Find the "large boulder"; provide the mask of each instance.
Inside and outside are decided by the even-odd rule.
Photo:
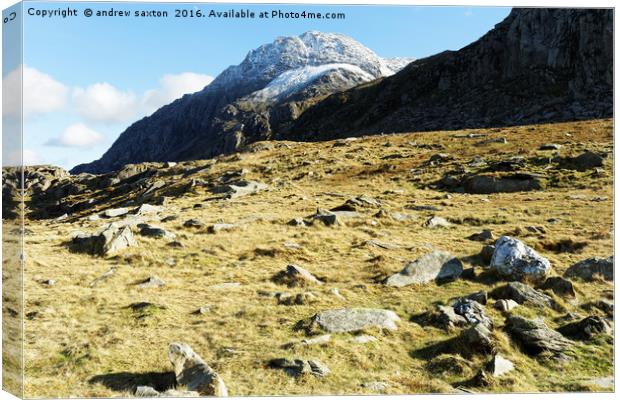
[[[391,330],[397,329],[397,322],[401,320],[396,313],[390,310],[378,309],[352,308],[343,308],[323,311],[318,313],[313,317],[312,322],[325,331],[329,333],[350,332],[357,331],[365,328],[376,327]]]
[[[421,284],[430,282],[436,280],[444,280],[455,279],[459,277],[463,271],[463,266],[460,260],[447,252],[441,251],[435,251],[428,253],[414,261],[407,264],[403,270],[387,278],[384,283],[389,286],[401,287],[413,284]]]
[[[211,396],[228,397],[227,389],[221,377],[196,354],[190,346],[184,343],[171,343],[169,346],[169,358],[174,368],[177,384],[184,387],[190,391],[197,391],[203,396]]]
[[[76,251],[90,254],[103,256],[110,255],[128,247],[135,246],[137,243],[130,228],[127,226],[120,227],[114,224],[110,224],[97,234],[88,235],[80,233],[73,237],[71,244],[72,248]]]
[[[490,296],[495,299],[509,299],[521,304],[528,304],[539,307],[543,307],[556,308],[556,303],[552,298],[541,292],[521,282],[511,282],[507,284],[499,287],[490,292]]]
[[[594,257],[580,261],[568,268],[564,274],[564,277],[571,278],[580,278],[589,281],[597,277],[603,278],[604,280],[613,281],[613,256],[606,258]]]
[[[539,190],[543,188],[541,180],[539,176],[528,174],[511,174],[506,176],[478,175],[467,178],[463,183],[465,192],[475,194],[507,193],[516,192]]]
[[[516,280],[527,280],[538,281],[544,279],[551,269],[551,263],[545,258],[541,256],[534,250],[517,239],[507,236],[502,236],[496,241],[493,255],[491,259],[490,268],[496,271],[501,275]]]
[[[579,321],[567,324],[558,329],[559,332],[565,336],[575,339],[584,340],[589,340],[601,334],[610,334],[612,330],[611,326],[607,320],[599,316],[589,316]]]
[[[574,342],[566,338],[558,332],[550,328],[541,320],[531,320],[518,316],[509,316],[506,321],[506,329],[513,339],[522,345],[525,350],[533,354],[537,354],[546,351],[553,353],[561,353]]]

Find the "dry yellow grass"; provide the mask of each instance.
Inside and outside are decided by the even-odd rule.
[[[440,286],[434,283],[397,289],[377,283],[377,279],[402,269],[405,263],[432,249],[451,251],[469,267],[482,245],[465,238],[483,228],[491,229],[497,236],[530,226],[545,226],[545,236],[518,235],[552,261],[554,274],[560,275],[573,263],[589,257],[612,255],[613,171],[611,156],[605,162],[604,173],[560,171],[555,184],[543,191],[484,195],[450,194],[425,187],[455,166],[467,164],[475,155],[495,160],[514,155],[531,157],[551,154],[537,150],[542,143],[563,143],[562,155],[576,155],[586,149],[609,152],[612,148],[612,120],[573,123],[455,132],[439,132],[368,137],[341,146],[334,143],[271,143],[266,150],[224,157],[196,177],[212,179],[227,171],[244,168],[248,178],[268,183],[270,190],[231,200],[206,201],[211,196],[201,189],[167,201],[165,215],[180,215],[178,220],[157,224],[175,233],[183,248],[170,248],[163,239],[137,237],[140,244],[108,259],[70,252],[65,244],[75,230],[94,232],[104,223],[82,219],[77,222],[27,221],[26,246],[28,258],[25,273],[25,391],[27,397],[83,397],[128,396],[137,382],[146,384],[170,371],[166,345],[177,340],[188,343],[223,377],[231,395],[338,394],[373,393],[360,384],[377,381],[388,383],[387,393],[447,392],[473,376],[485,359],[473,358],[473,368],[460,374],[431,372],[423,349],[458,334],[412,323],[410,317],[432,308],[432,304],[500,285],[460,279]],[[587,381],[613,374],[613,348],[611,340],[576,344],[569,354],[575,359],[568,364],[554,364],[522,354],[502,331],[503,316],[488,305],[487,312],[494,319],[502,353],[514,362],[517,369],[491,386],[474,390],[499,392],[532,391],[602,390]],[[363,345],[348,341],[350,334],[333,335],[330,344],[286,349],[280,346],[307,336],[294,328],[297,322],[325,309],[347,306],[393,309],[402,319],[397,332],[368,331],[380,340]],[[411,215],[406,221],[372,217],[378,209],[363,210],[361,218],[345,219],[346,226],[292,227],[286,221],[311,214],[319,207],[329,209],[363,193],[382,201],[384,210]],[[270,358],[281,357],[319,358],[333,371],[325,378],[306,377],[297,379],[265,366]],[[271,281],[289,263],[298,264],[326,280],[324,286],[291,289]],[[299,292],[308,289],[319,297],[315,304],[296,306],[278,305],[275,299],[259,295],[258,290]],[[608,282],[577,282],[580,302],[566,305],[568,310],[585,314],[578,304],[602,297],[614,287]],[[190,217],[209,223],[247,221],[242,228],[214,234],[181,226]],[[588,243],[579,253],[555,253],[540,247],[542,243],[569,238]],[[473,145],[481,139],[457,138],[453,135],[473,132],[508,138],[508,144]],[[427,229],[421,225],[431,214],[464,222],[447,229]],[[559,312],[521,308],[518,312],[528,316],[541,315],[554,328]],[[457,159],[434,168],[422,165],[437,152],[449,153]],[[165,287],[139,290],[135,282],[154,275],[166,281]],[[126,307],[135,302],[149,302],[161,307],[137,313]],[[365,244],[371,238],[400,245],[397,249],[372,248]],[[119,271],[93,288],[89,284],[114,266]],[[436,212],[410,210],[411,205],[430,205],[442,208]],[[440,151],[413,146],[411,142],[444,145]],[[219,289],[209,286],[226,282],[240,282],[239,288]],[[191,313],[205,304],[211,308],[205,315]],[[331,295],[330,288],[338,288],[344,300]],[[39,281],[53,278],[57,284],[48,287]],[[283,246],[286,241],[301,245],[300,250]],[[567,199],[568,195],[581,195],[584,199]]]

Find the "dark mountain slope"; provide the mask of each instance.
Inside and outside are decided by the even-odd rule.
[[[514,9],[507,18],[479,40],[458,51],[441,53],[412,63],[393,76],[333,95],[307,110],[282,137],[299,140],[322,140],[354,135],[395,132],[486,127],[574,120],[611,116],[613,111],[613,10],[575,9]]]

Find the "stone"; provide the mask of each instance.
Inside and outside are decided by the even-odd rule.
[[[588,310],[597,309],[605,313],[608,317],[613,318],[614,316],[614,305],[613,301],[604,300],[603,298],[599,300],[593,301],[582,305],[581,308]]]
[[[613,256],[606,258],[594,257],[583,260],[569,267],[564,274],[564,277],[569,278],[579,278],[588,281],[590,281],[598,277],[608,281],[613,281]]]
[[[389,386],[386,382],[375,381],[373,382],[362,383],[361,386],[362,387],[369,390],[369,391],[377,393],[385,393],[389,387]]]
[[[319,221],[327,226],[340,225],[344,225],[344,224],[339,216],[333,212],[319,209],[317,209],[317,212],[309,217],[313,221]]]
[[[561,353],[574,343],[571,340],[567,339],[560,333],[550,328],[540,319],[534,320],[530,320],[520,316],[510,315],[506,321],[506,329],[513,339],[520,343],[524,349],[531,354],[538,354],[544,351],[555,353]]]
[[[73,237],[71,244],[74,250],[95,255],[107,256],[129,247],[137,245],[137,243],[130,228],[126,226],[120,228],[111,224],[98,233],[92,235],[88,235],[80,233]]]
[[[500,311],[504,312],[508,312],[515,308],[515,307],[519,306],[519,303],[511,299],[500,299],[495,302],[494,307]]]
[[[196,391],[203,396],[208,396],[227,397],[228,393],[227,389],[221,377],[196,354],[190,346],[184,343],[171,343],[169,346],[168,356],[174,368],[177,384],[182,386],[191,391]]]
[[[384,282],[387,286],[401,287],[413,284],[421,284],[430,282],[436,280],[444,280],[455,279],[459,277],[463,270],[463,266],[461,262],[449,253],[442,251],[434,251],[424,255],[416,260],[407,264],[403,270],[387,278]]]
[[[260,182],[243,180],[238,180],[230,182],[224,185],[214,187],[210,191],[215,194],[223,194],[226,198],[230,199],[244,196],[257,193],[268,188],[268,185]]]
[[[292,226],[307,226],[307,225],[303,218],[297,217],[298,218],[294,218],[287,222],[287,225]]]
[[[268,366],[272,368],[283,369],[290,375],[295,377],[306,374],[315,375],[313,376],[322,377],[327,376],[330,372],[329,368],[320,361],[315,359],[309,360],[283,358],[269,360]]]
[[[476,175],[464,180],[463,186],[466,193],[475,194],[507,193],[540,190],[543,188],[540,177],[529,174],[512,174],[504,176],[480,175]]]
[[[558,331],[563,335],[573,339],[584,340],[590,340],[601,334],[611,334],[612,330],[611,326],[607,320],[599,316],[589,316],[577,322],[570,323],[559,328]]]
[[[134,394],[136,397],[159,397],[160,393],[156,390],[153,388],[149,386],[137,386],[135,391]]]
[[[480,231],[469,236],[468,239],[470,240],[483,242],[494,239],[494,235],[493,235],[491,230],[487,229]]]
[[[195,228],[200,228],[204,226],[204,223],[196,219],[190,219],[186,221],[183,224],[184,227]]]
[[[548,277],[545,281],[539,288],[545,290],[550,290],[557,295],[561,297],[568,298],[576,298],[576,294],[573,283],[569,280],[561,277]]]
[[[544,307],[555,308],[556,305],[553,299],[545,294],[534,289],[526,284],[519,282],[511,282],[493,290],[490,294],[491,297],[497,299],[509,299],[513,300],[519,304],[528,304],[539,307]]]
[[[424,223],[424,226],[431,229],[438,228],[446,228],[451,226],[451,224],[445,219],[441,217],[435,216],[434,216],[430,218]]]
[[[547,151],[548,150],[560,150],[562,147],[562,145],[554,143],[546,143],[548,144],[544,144],[539,147],[539,150]]]
[[[487,371],[492,374],[493,377],[499,377],[508,373],[514,370],[514,364],[509,360],[499,354],[495,354],[492,358],[488,364],[487,362],[486,369]]]
[[[574,158],[569,159],[570,164],[576,169],[580,170],[584,170],[591,169],[603,166],[603,157],[600,155],[591,151],[587,151]]]
[[[381,202],[369,196],[365,195],[362,195],[357,197],[349,199],[343,204],[331,209],[331,211],[358,211],[358,210],[370,207],[381,207]]]
[[[463,331],[459,337],[464,352],[475,352],[485,354],[491,354],[494,352],[496,345],[490,329],[483,324],[476,324]]]
[[[295,295],[285,295],[287,296],[282,295],[278,296],[278,304],[283,305],[305,305],[313,303],[318,301],[318,297],[310,292],[305,292]]]
[[[441,328],[446,329],[451,329],[457,327],[463,327],[468,325],[468,322],[463,316],[456,313],[453,307],[441,305],[437,305],[435,312],[428,316],[430,323]]]
[[[138,224],[138,228],[140,228],[140,235],[150,237],[160,238],[173,239],[177,236],[173,233],[168,231],[160,227],[155,226],[148,224]]]
[[[139,216],[156,214],[165,210],[165,208],[161,206],[152,205],[145,203],[141,205],[134,211],[134,215],[139,215]]]
[[[143,289],[160,287],[165,285],[165,282],[158,277],[157,276],[153,276],[146,279],[139,283],[137,286],[139,289]]]
[[[476,292],[469,295],[465,296],[466,299],[470,299],[473,300],[482,305],[486,305],[488,301],[488,294],[486,291],[482,290],[477,292]]]
[[[545,258],[541,256],[534,250],[518,240],[508,236],[502,236],[495,242],[495,250],[491,259],[490,268],[494,270],[499,274],[506,277],[517,280],[525,280],[540,281],[551,271],[551,263]]]
[[[467,324],[473,325],[478,324],[484,324],[487,328],[492,329],[493,325],[492,321],[485,313],[484,307],[476,301],[469,299],[465,298],[461,298],[455,302],[452,308],[456,314],[462,317],[466,320]]]
[[[371,327],[376,327],[391,330],[397,330],[397,324],[400,320],[397,314],[390,310],[378,309],[354,308],[344,308],[322,311],[316,314],[311,320],[315,323],[323,330],[329,333],[352,332]]]
[[[107,218],[111,218],[125,215],[129,213],[129,209],[124,207],[122,208],[111,209],[105,210],[102,214],[102,216]]]
[[[320,285],[324,283],[307,270],[303,268],[293,264],[289,264],[284,271],[280,272],[274,276],[274,281],[288,285],[289,287],[300,286],[304,286],[310,284],[315,284]]]
[[[487,245],[483,246],[478,256],[486,265],[490,265],[493,255],[495,251],[495,246],[493,245]]]
[[[233,230],[237,228],[237,225],[233,224],[223,223],[217,223],[219,224],[215,224],[208,227],[208,233],[214,234],[223,231],[228,231]]]

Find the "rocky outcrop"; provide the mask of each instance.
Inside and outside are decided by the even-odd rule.
[[[391,330],[397,329],[397,322],[401,320],[394,311],[378,309],[350,308],[329,310],[320,312],[313,317],[312,322],[320,328],[328,333],[351,332],[371,327],[376,327]]]
[[[196,354],[190,346],[184,343],[171,343],[169,346],[169,358],[174,368],[177,384],[186,388],[190,391],[195,391],[199,393],[203,396],[209,396],[228,397],[227,389],[223,381],[219,375]]]
[[[394,76],[331,96],[309,109],[295,122],[293,132],[301,132],[304,140],[318,140],[375,133],[474,128],[584,119],[612,116],[613,62],[613,11],[606,9],[591,9],[515,8],[508,17],[480,39],[457,51],[446,51],[433,56],[415,61]]]
[[[595,257],[583,260],[569,267],[564,274],[565,277],[580,278],[587,281],[590,281],[597,277],[610,281],[613,281],[613,271],[614,265],[613,260],[613,256],[606,258]]]
[[[509,316],[506,322],[506,329],[511,336],[513,338],[523,346],[524,350],[533,354],[537,354],[546,351],[553,353],[560,353],[567,349],[573,342],[567,339],[558,332],[550,328],[541,320],[531,320],[518,316]]]

